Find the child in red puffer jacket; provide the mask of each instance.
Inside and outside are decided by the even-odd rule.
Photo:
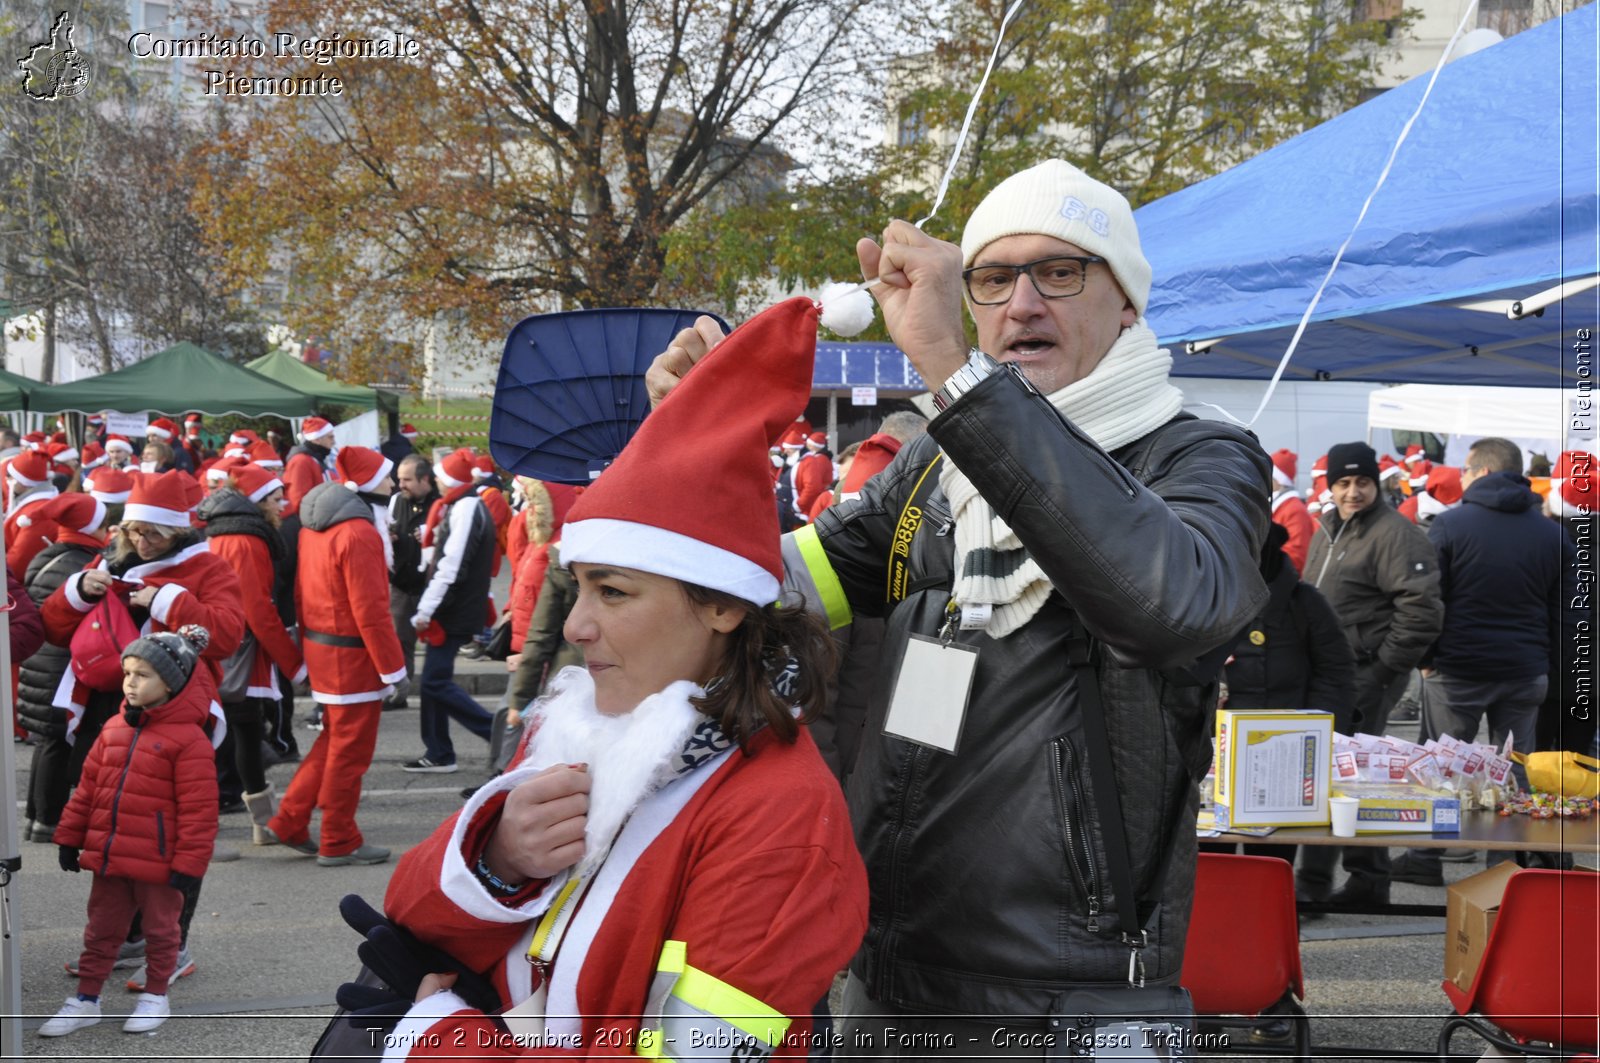
[[[145,989],[122,1029],[133,1034],[155,1030],[171,1013],[166,990],[177,963],[183,890],[203,876],[212,854],[217,828],[218,793],[212,744],[203,727],[214,695],[207,670],[190,682],[209,637],[206,629],[192,625],[134,640],[123,653],[123,714],[107,722],[89,753],[81,777],[55,832],[62,869],[73,872],[86,868],[93,873],[77,994],[38,1030],[42,1037],[62,1036],[101,1021],[99,995],[136,911],[140,913],[146,942],[147,972]]]

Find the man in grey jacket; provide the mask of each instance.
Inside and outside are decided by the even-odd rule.
[[[1357,662],[1351,730],[1383,735],[1391,711],[1403,692],[1410,674],[1433,644],[1442,627],[1444,614],[1435,552],[1425,533],[1379,498],[1379,467],[1374,450],[1364,442],[1338,444],[1329,450],[1327,475],[1334,505],[1322,514],[1308,557],[1305,579],[1319,589],[1335,608]],[[1344,903],[1386,903],[1390,884],[1387,851],[1378,847],[1345,847],[1343,863],[1351,878],[1330,897],[1334,847],[1307,847],[1300,864],[1299,885],[1304,896]]]
[[[1126,199],[1065,162],[1053,159],[1002,181],[972,214],[958,248],[898,220],[857,251],[892,336],[936,395],[939,416],[852,500],[835,505],[785,542],[791,585],[838,627],[856,615],[886,618],[882,676],[848,795],[872,890],[869,928],[845,989],[851,1053],[948,1059],[1040,1054],[1044,1019],[1074,985],[1126,983],[1132,969],[1153,984],[1177,982],[1193,887],[1197,782],[1206,770],[1220,656],[1267,599],[1256,562],[1268,521],[1269,461],[1249,433],[1181,414],[1181,393],[1168,382],[1171,361],[1143,320],[1151,276]],[[1075,652],[1087,649],[1104,705],[1122,823],[1107,820],[1105,794],[1095,795],[1088,759],[1108,759],[1085,739]],[[925,654],[976,653],[969,698],[941,690],[909,705],[891,698],[902,661]],[[647,379],[657,399],[720,337],[705,318],[658,358]],[[1130,900],[1113,887],[1104,840],[1112,830],[1126,835],[1136,887]],[[955,743],[916,733],[937,702],[960,722]],[[968,352],[961,313],[969,301],[981,349]],[[1140,932],[1124,937],[1119,920],[1126,899]]]

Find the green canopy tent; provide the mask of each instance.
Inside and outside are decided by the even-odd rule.
[[[22,411],[27,408],[29,396],[35,390],[43,386],[40,382],[24,376],[0,369],[0,410],[15,411]]]
[[[314,412],[315,401],[306,394],[269,379],[189,343],[181,343],[123,369],[97,377],[34,390],[29,398],[29,412],[40,413],[118,411],[130,413],[141,411],[179,412],[195,411],[208,415],[276,416],[300,419]]]
[[[321,371],[305,363],[282,349],[278,349],[247,364],[246,368],[311,397],[320,405],[327,404],[354,406],[398,415],[399,399],[397,395],[375,389],[346,384],[331,380]]]

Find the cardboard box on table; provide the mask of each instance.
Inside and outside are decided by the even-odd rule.
[[[1262,710],[1238,711],[1223,709],[1216,714],[1215,826],[1220,830],[1233,826],[1312,826],[1328,824],[1333,718],[1331,713]]]

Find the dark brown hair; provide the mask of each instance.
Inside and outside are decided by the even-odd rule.
[[[718,720],[723,732],[745,749],[749,740],[762,725],[770,726],[782,741],[793,742],[798,736],[799,724],[813,719],[825,708],[829,683],[837,664],[837,647],[824,621],[804,608],[804,603],[755,607],[738,597],[690,583],[682,583],[686,596],[694,605],[719,605],[745,611],[745,619],[730,635],[730,647],[720,679],[706,695],[695,702],[700,711]],[[773,681],[793,659],[799,668],[787,697],[774,689]],[[801,711],[797,718],[792,710],[797,706]]]

